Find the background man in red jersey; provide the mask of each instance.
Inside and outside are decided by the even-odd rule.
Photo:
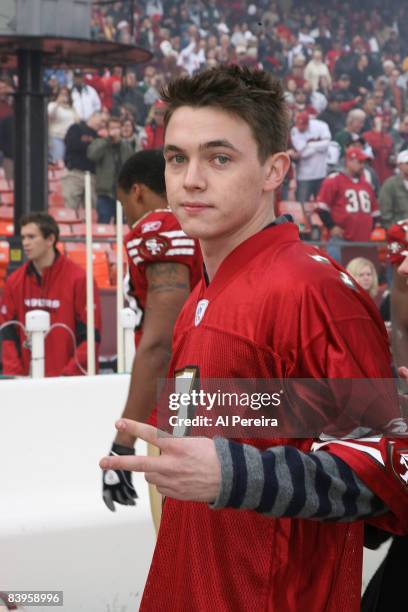
[[[330,231],[330,240],[328,244],[328,253],[337,261],[341,262],[341,245],[343,241],[357,241],[368,242],[375,222],[380,216],[378,204],[375,194],[371,186],[364,177],[363,172],[365,162],[368,158],[364,152],[358,147],[350,147],[346,150],[344,171],[329,175],[323,182],[317,198],[317,210],[324,224]]]
[[[199,238],[207,274],[194,289],[176,322],[169,376],[196,388],[211,379],[364,378],[387,378],[391,376],[387,335],[373,304],[340,267],[299,240],[297,228],[285,218],[273,219],[273,194],[288,171],[286,110],[281,85],[266,73],[230,65],[171,82],[163,97],[168,105],[165,140],[166,186],[169,203],[187,234]],[[166,499],[157,543],[140,610],[147,611],[166,610],[199,611],[262,610],[294,612],[302,608],[316,612],[359,611],[364,518],[400,532],[408,528],[408,505],[402,443],[377,437],[354,440],[330,440],[256,438],[256,432],[242,443],[225,437],[190,439],[158,436],[157,428],[123,419],[116,424],[119,432],[141,437],[161,448],[161,457],[111,457],[101,460],[102,469],[120,468],[146,472],[147,481],[156,485]],[[345,409],[336,398],[327,406],[306,401],[310,410],[329,423],[325,410],[334,408],[334,419]],[[369,411],[377,406],[376,396],[365,408]]]
[[[201,276],[202,259],[197,241],[186,236],[167,204],[165,189],[163,152],[158,150],[136,152],[123,166],[118,179],[118,196],[123,206],[127,221],[132,228],[125,238],[129,267],[129,298],[137,314],[136,340],[137,350],[133,365],[128,396],[123,413],[124,417],[145,422],[156,402],[158,380],[165,377],[169,362],[174,323],[188,295]],[[131,473],[118,470],[105,472],[103,479],[103,499],[110,510],[115,511],[115,502],[127,505],[134,505],[137,496],[131,481]],[[135,436],[118,431],[111,450],[112,454],[134,454]]]
[[[61,328],[56,328],[49,332],[45,341],[45,376],[81,375],[87,370],[86,275],[82,267],[65,257],[57,248],[59,233],[58,225],[50,215],[41,212],[27,214],[20,221],[22,244],[28,261],[7,278],[0,310],[0,323],[18,319],[24,326],[26,313],[31,310],[42,309],[49,312],[51,324],[62,323],[68,326],[75,336],[76,347],[68,331]],[[16,326],[7,326],[3,332],[3,374],[18,375],[28,375],[31,356],[23,330]],[[94,286],[95,322],[95,339],[97,352],[100,341],[101,318],[99,296]]]

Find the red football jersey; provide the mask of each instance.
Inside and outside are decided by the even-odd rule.
[[[329,211],[335,224],[344,229],[344,238],[347,240],[364,242],[369,240],[373,225],[373,217],[379,216],[379,208],[375,194],[370,184],[362,176],[358,179],[353,179],[343,173],[334,173],[326,178],[323,182],[316,200],[318,209]]]
[[[239,245],[223,262],[209,286],[202,279],[185,304],[176,325],[169,376],[194,371],[203,388],[206,379],[339,378],[391,377],[390,356],[385,329],[374,305],[339,266],[310,246],[300,241],[296,226],[289,223],[268,228]],[[214,510],[204,503],[184,502],[166,498],[158,539],[140,610],[144,612],[175,610],[179,612],[222,612],[239,611],[298,612],[302,610],[317,612],[357,612],[360,608],[363,537],[363,521],[351,523],[268,517],[254,511],[228,509]],[[345,446],[333,442],[329,449],[351,465],[361,479],[385,500],[391,510],[383,519],[390,526],[403,529],[398,521],[407,523],[407,501],[404,465],[394,473],[399,457],[396,452],[387,455],[384,442],[361,451],[363,443]],[[261,449],[288,443],[306,452],[313,451],[313,439],[275,439],[245,440]]]
[[[146,265],[153,263],[180,263],[186,265],[190,271],[190,285],[192,289],[201,277],[202,267],[202,260],[200,248],[197,241],[187,236],[182,230],[176,218],[169,209],[158,209],[147,214],[138,221],[124,239],[129,265],[129,286],[127,290],[130,304],[137,313],[136,338],[136,345],[140,339],[147,293]]]

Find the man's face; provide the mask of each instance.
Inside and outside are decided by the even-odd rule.
[[[138,197],[138,193],[135,184],[128,193],[124,192],[119,186],[117,192],[117,196],[122,205],[123,209],[124,215],[129,226],[133,226],[134,223],[140,219],[142,215],[146,212],[140,204]]]
[[[402,177],[404,180],[408,180],[408,162],[404,163],[402,163],[398,164],[399,169]]]
[[[257,144],[247,123],[238,117],[215,108],[194,108],[186,106],[176,110],[169,121],[166,132],[164,149],[166,164],[165,172],[167,196],[169,204],[187,234],[206,241],[234,239],[242,235],[255,224],[269,206],[265,193],[270,190],[267,177],[270,160],[263,164],[259,161]]]
[[[121,126],[120,122],[110,122],[108,126],[108,134],[110,138],[116,142],[120,141],[121,135]]]
[[[364,119],[362,118],[356,118],[352,121],[351,126],[351,131],[358,134],[360,133],[363,127],[364,123]]]
[[[55,238],[52,234],[48,238],[44,238],[37,224],[35,223],[29,223],[21,228],[21,236],[24,253],[29,260],[35,262],[40,260],[52,250]]]
[[[362,174],[364,167],[365,162],[361,160],[355,159],[346,159],[346,166],[350,173],[352,177],[358,177]]]

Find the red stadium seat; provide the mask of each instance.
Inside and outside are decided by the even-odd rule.
[[[73,236],[72,235],[72,228],[70,224],[63,223],[59,223],[60,236],[65,237]]]
[[[106,253],[102,252],[93,252],[93,272],[95,281],[99,288],[111,288],[109,269]],[[81,249],[69,251],[68,255],[72,260],[86,269],[86,255],[85,251]]]
[[[116,227],[115,225],[107,224],[93,224],[92,229],[93,236],[108,237],[115,237],[116,235]]]
[[[49,207],[64,207],[65,205],[65,201],[63,196],[61,192],[57,191],[54,191],[49,194],[48,203],[49,201]]]
[[[0,221],[3,221],[12,222],[14,217],[14,211],[12,207],[2,206],[0,206]]]
[[[12,236],[14,233],[14,224],[11,222],[4,221],[0,221],[0,236]]]
[[[110,243],[106,242],[94,242],[92,246],[94,252],[102,252],[107,254],[109,260],[109,255],[111,251],[111,247]]]
[[[74,223],[78,223],[78,218],[76,214],[75,210],[69,208],[49,207],[48,211],[51,216],[55,219],[57,223],[67,223],[71,224]]]
[[[85,210],[84,208],[80,208],[78,211],[78,216],[81,222],[84,223],[85,221]],[[97,221],[97,211],[93,208],[91,211],[91,217],[92,223],[96,223]]]
[[[73,242],[68,241],[64,242],[64,250],[67,255],[71,252],[77,250],[81,250],[85,252],[86,248],[85,243],[81,242]]]

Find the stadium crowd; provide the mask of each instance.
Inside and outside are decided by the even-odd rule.
[[[93,3],[91,29],[93,38],[136,44],[151,50],[153,57],[148,64],[125,69],[119,66],[109,70],[49,70],[45,72],[49,122],[50,160],[55,163],[66,161],[67,134],[73,123],[87,122],[92,114],[100,112],[98,137],[107,138],[109,117],[119,117],[121,130],[116,139],[125,142],[129,151],[161,147],[163,140],[163,108],[160,102],[160,87],[175,75],[192,74],[204,68],[229,63],[262,67],[283,79],[293,124],[291,150],[294,168],[283,194],[284,199],[288,199],[288,188],[297,188],[296,199],[303,201],[317,195],[320,183],[328,171],[341,168],[347,146],[362,146],[368,158],[366,177],[377,194],[382,184],[397,172],[397,155],[408,147],[408,7],[379,3],[376,9],[362,1],[357,8],[351,3],[332,2],[323,7],[314,1],[237,0],[232,2],[221,0],[175,2],[171,0],[122,1],[112,2],[101,0]],[[6,178],[12,178],[13,141],[12,134],[12,97],[16,76],[4,73],[0,85],[0,148]],[[307,134],[303,141],[322,141],[318,154],[304,156],[299,149],[299,128]],[[95,159],[91,158],[87,168],[98,174]],[[101,221],[108,217],[105,210],[100,216]],[[71,206],[69,192],[65,202]],[[113,196],[99,191],[98,196]],[[387,219],[387,225],[397,219]]]

